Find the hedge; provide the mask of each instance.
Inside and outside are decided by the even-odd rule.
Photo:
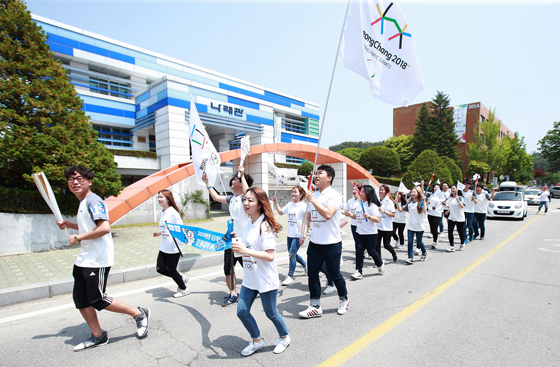
[[[282,168],[294,169],[298,169],[300,166],[301,165],[285,163],[276,162],[273,164],[277,167]]]
[[[398,187],[401,181],[401,179],[394,178],[390,178],[377,176],[374,175],[375,179],[381,184],[385,184]]]
[[[106,149],[114,155],[123,156],[127,156],[143,158],[148,158],[157,159],[158,157],[156,152],[148,151],[128,150],[110,149]]]
[[[0,212],[6,213],[25,214],[53,214],[46,203],[38,190],[26,190],[11,188],[0,187]],[[79,205],[79,201],[75,195],[71,193],[62,194],[58,193],[54,193],[60,210],[62,214],[72,216],[76,215]]]

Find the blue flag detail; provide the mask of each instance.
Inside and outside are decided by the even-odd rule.
[[[226,234],[222,234],[208,230],[196,227],[177,224],[166,224],[170,234],[177,240],[196,248],[207,251],[221,251],[232,248],[231,239],[232,241],[233,221],[228,219],[228,229]]]

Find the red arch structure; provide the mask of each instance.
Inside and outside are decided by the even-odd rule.
[[[111,224],[141,204],[155,195],[161,190],[165,189],[195,174],[192,162],[187,162],[170,167],[153,174],[128,186],[116,197],[112,196],[105,200],[108,207]],[[252,146],[249,155],[266,153],[287,155],[305,159],[313,163],[317,146],[293,143],[273,143],[254,146]],[[346,157],[337,153],[320,147],[316,164],[325,164],[343,162],[347,164],[347,180],[368,179],[378,186],[378,182],[371,174],[358,164]],[[240,158],[241,150],[237,149],[219,153],[222,163]]]

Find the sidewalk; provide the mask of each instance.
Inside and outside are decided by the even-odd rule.
[[[81,249],[77,247],[59,249],[43,252],[4,256],[0,257],[0,306],[71,292],[73,283],[72,270],[76,257]],[[155,270],[155,264],[161,239],[152,235],[158,228],[157,226],[120,229],[112,229],[115,251],[115,263],[111,270],[109,284],[145,279],[150,277],[159,276]],[[184,272],[194,268],[200,268],[217,265],[223,263],[223,252],[208,252],[188,247],[184,247],[183,257],[180,263],[180,270]],[[212,211],[213,219],[207,222],[194,223],[191,225],[221,233],[226,233],[229,217],[229,212],[221,211]],[[287,216],[277,216],[277,220],[285,227],[277,237],[278,251],[286,251]]]

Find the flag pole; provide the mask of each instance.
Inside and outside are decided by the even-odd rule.
[[[346,9],[345,16],[343,23],[336,53],[336,55],[333,67],[328,91],[323,118],[319,134],[318,142],[314,160],[313,167],[311,174],[310,181],[313,179],[313,174],[315,171],[320,143],[322,135],[324,125],[325,125],[328,107],[331,91],[335,73],[339,51],[346,23],[348,12],[350,0],[348,0]]]
[[[308,184],[308,190],[310,190],[317,161],[318,154],[324,125],[325,125],[328,107],[329,100],[336,68],[337,61],[341,43],[347,18],[350,0],[348,0],[344,19],[339,40],[331,76],[323,117],[323,120],[320,127],[319,136],[316,149],[312,171],[311,171]],[[304,220],[302,224],[302,231],[301,236],[304,236],[303,229],[304,229],[307,216],[307,213],[311,211],[308,204],[307,206],[306,214],[304,216]]]

